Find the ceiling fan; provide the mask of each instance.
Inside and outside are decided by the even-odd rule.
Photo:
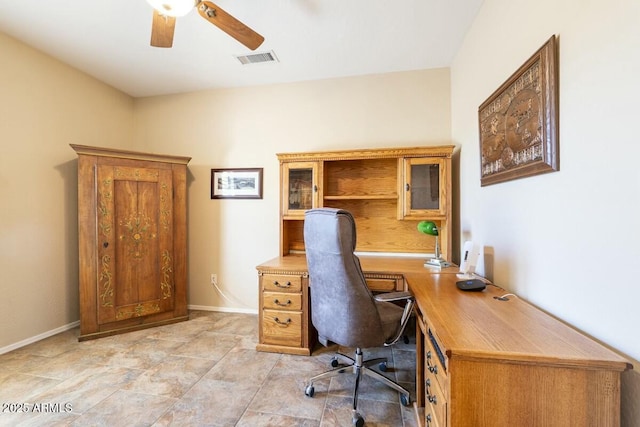
[[[196,7],[200,15],[209,22],[213,24],[253,51],[263,43],[264,37],[257,33],[213,3],[208,1],[194,0],[146,0],[154,8],[150,46],[167,48],[172,47],[176,18],[187,14]]]

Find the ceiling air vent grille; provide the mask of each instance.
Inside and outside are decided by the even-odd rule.
[[[270,52],[256,53],[247,55],[237,56],[236,57],[240,62],[243,65],[272,62],[278,62],[278,59],[273,51],[268,51]]]

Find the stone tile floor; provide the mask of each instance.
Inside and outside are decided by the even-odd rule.
[[[329,363],[337,348],[318,348],[311,357],[257,352],[258,320],[256,315],[198,311],[191,311],[190,321],[83,342],[77,342],[78,328],[67,331],[0,356],[0,426],[198,426],[289,427],[293,426],[316,427],[350,426],[353,378],[350,374],[315,383],[315,397],[304,396],[306,378],[330,369]],[[417,425],[412,408],[402,406],[397,393],[364,376],[360,386],[359,409],[369,427],[413,427]],[[365,358],[388,356],[390,369],[385,374],[415,394],[415,346],[412,342],[365,352]],[[346,354],[351,355],[351,349],[341,349]],[[26,407],[28,412],[15,412]]]

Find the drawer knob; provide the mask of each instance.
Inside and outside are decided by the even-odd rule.
[[[428,395],[427,397],[429,402],[435,404],[437,404],[437,399],[435,395]]]
[[[272,283],[277,287],[284,288],[289,288],[291,287],[291,283],[289,280],[286,284],[282,284],[277,280]]]
[[[275,317],[274,320],[277,324],[284,326],[288,326],[291,322],[291,320],[289,317],[286,321],[282,321],[277,317]]]
[[[430,383],[430,379],[426,379],[425,384],[426,394],[428,395],[432,394],[430,392],[430,388],[431,384]]]
[[[281,302],[277,299],[275,299],[274,302],[274,304],[285,307],[291,305],[292,301],[290,299],[288,300],[284,303]]]
[[[426,417],[426,427],[431,427],[432,418],[431,414],[427,414]]]

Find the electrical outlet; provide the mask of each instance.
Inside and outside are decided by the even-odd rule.
[[[217,284],[217,274],[213,273],[212,273],[210,277],[211,283],[212,285],[216,286]]]

